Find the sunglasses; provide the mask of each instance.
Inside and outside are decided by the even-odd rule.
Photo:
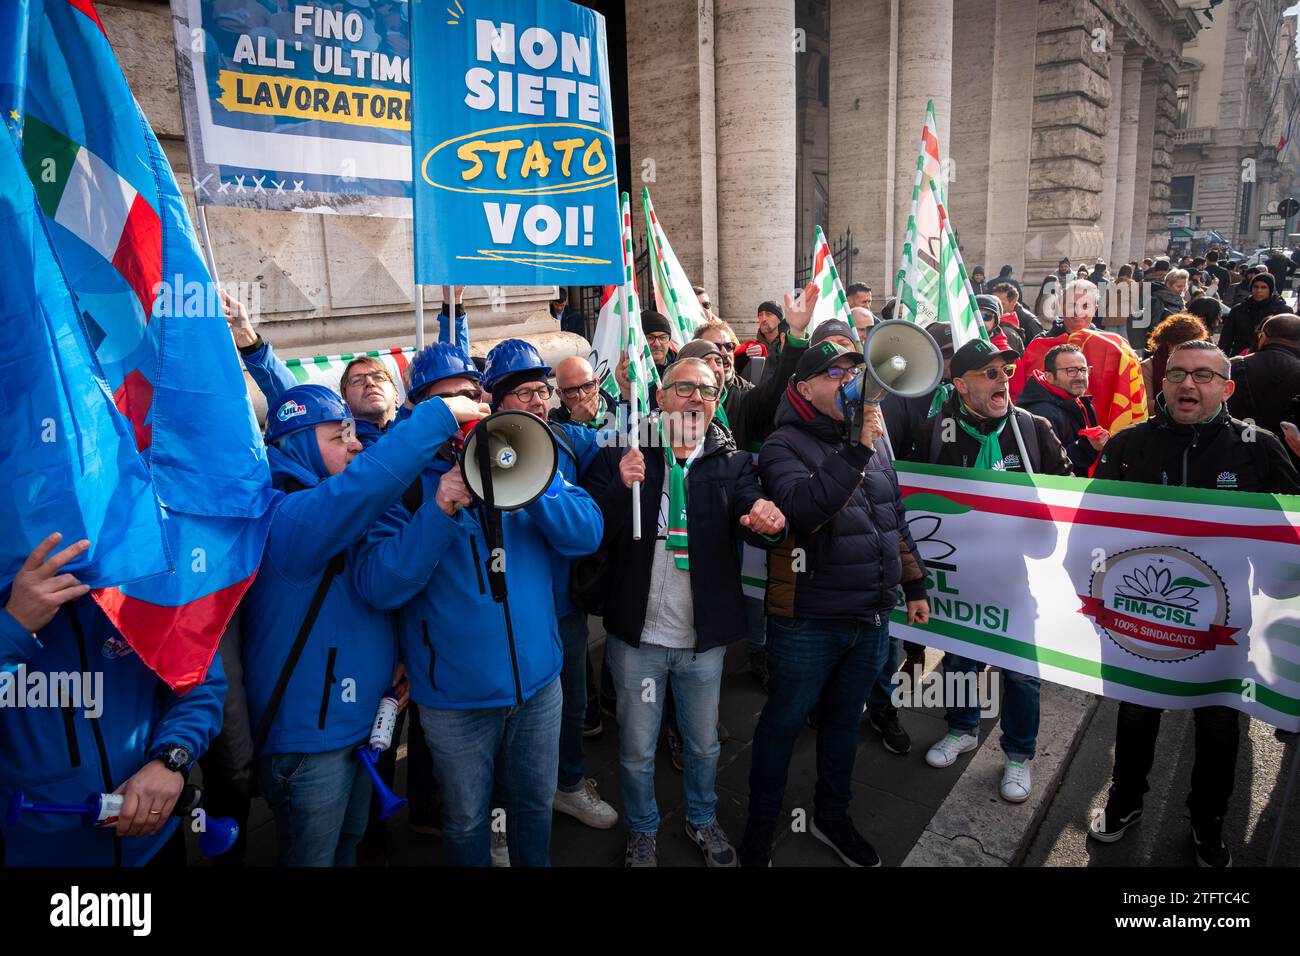
[[[1193,381],[1199,384],[1209,384],[1216,376],[1227,381],[1229,377],[1210,369],[1200,368],[1191,371],[1179,368],[1166,368],[1165,379],[1176,384],[1184,382],[1190,374]]]
[[[673,382],[668,388],[680,398],[690,398],[697,390],[704,401],[716,400],[721,391],[718,387],[701,383],[687,382]]]
[[[467,398],[474,401],[478,401],[482,395],[481,389],[462,389],[457,391],[444,393],[438,393],[430,392],[424,398],[429,398],[436,397],[441,398],[460,397]]]
[[[851,378],[855,376],[857,372],[857,366],[831,366],[822,373],[832,380],[837,382],[847,378]]]
[[[997,381],[1001,375],[1005,375],[1008,380],[1014,376],[1016,369],[1016,364],[1007,364],[999,368],[992,367],[980,370],[964,373],[966,375],[981,375],[990,381]]]

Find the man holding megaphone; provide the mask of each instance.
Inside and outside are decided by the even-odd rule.
[[[358,549],[371,525],[389,510],[462,424],[482,418],[488,411],[473,399],[459,395],[423,404],[400,429],[376,440],[363,454],[351,410],[331,388],[302,384],[284,392],[270,409],[266,438],[273,483],[282,494],[270,529],[260,571],[244,602],[243,664],[261,788],[275,815],[280,865],[316,866],[351,865],[366,827],[372,789],[369,774],[352,751],[368,739],[377,704],[396,679],[397,645],[391,619],[357,592]]]
[[[562,695],[559,678],[563,657],[555,610],[555,565],[596,551],[603,525],[598,508],[586,493],[565,479],[556,440],[541,418],[498,402],[498,411],[469,432],[459,453],[443,455],[422,473],[418,494],[404,496],[372,529],[359,557],[358,589],[376,607],[399,610],[401,652],[443,795],[443,863],[455,866],[490,866],[491,802],[496,754],[503,752],[509,852],[512,865],[548,866],[553,803],[556,793]],[[490,357],[487,375],[496,398],[502,386],[526,393],[515,399],[530,406],[550,396],[544,377],[512,384],[493,374],[501,370]],[[440,384],[430,372],[428,388],[412,388],[417,414]]]

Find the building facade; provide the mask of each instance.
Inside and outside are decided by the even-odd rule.
[[[1260,228],[1260,218],[1272,204],[1294,193],[1297,149],[1289,141],[1300,95],[1295,54],[1296,19],[1282,15],[1293,0],[1229,0],[1215,10],[1213,23],[1185,46],[1176,92],[1178,107],[1174,136],[1174,168],[1171,183],[1171,213],[1175,235],[1201,239],[1211,229],[1248,254],[1269,241],[1269,232]],[[1290,244],[1284,234],[1295,231],[1294,221],[1272,234],[1275,244]]]
[[[1222,0],[1207,20],[1208,0],[610,0],[586,0],[607,17],[620,179],[634,196],[633,223],[642,223],[641,186],[649,186],[659,218],[692,281],[709,289],[717,312],[748,332],[757,304],[792,287],[797,259],[808,252],[815,224],[833,238],[852,230],[852,276],[888,296],[905,232],[926,103],[933,100],[948,172],[950,214],[968,266],[1008,264],[1033,284],[1061,260],[1118,262],[1167,251],[1172,187],[1181,203],[1191,174],[1194,209],[1208,225],[1239,225],[1290,186],[1276,155],[1280,122],[1296,104],[1294,28],[1281,18],[1282,0]],[[294,355],[409,343],[413,326],[410,221],[212,208],[208,216],[221,279],[257,284],[265,334]],[[128,78],[187,190],[188,180],[168,7],[164,0],[98,0],[101,14]],[[560,336],[545,307],[554,287],[467,290],[477,351],[503,335]],[[1261,185],[1245,191],[1231,180],[1249,152]],[[432,288],[426,292],[427,326],[441,294]],[[1274,103],[1266,93],[1278,77],[1287,77]]]

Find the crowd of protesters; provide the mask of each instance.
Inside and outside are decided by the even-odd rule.
[[[763,301],[752,311],[756,336],[743,342],[697,287],[707,319],[689,342],[675,342],[671,320],[649,309],[640,322],[660,382],[635,441],[615,426],[634,386],[625,357],[614,372],[621,398],[606,393],[582,355],[549,366],[532,343],[508,338],[474,359],[460,289],[440,313],[441,340],[418,353],[400,384],[380,360],[363,355],[348,362],[336,389],[299,384],[234,299],[225,299],[234,345],[268,405],[265,445],[278,502],[259,573],[201,686],[175,698],[131,653],[65,565],[86,548],[50,535],[9,587],[0,621],[0,671],[115,668],[102,723],[62,708],[0,712],[0,789],[44,800],[71,790],[118,792],[126,797],[115,827],[90,830],[67,818],[24,814],[4,827],[5,864],[119,865],[184,862],[184,834],[171,813],[192,766],[201,760],[208,807],[245,821],[255,793],[269,802],[282,865],[353,865],[374,815],[371,778],[355,755],[385,694],[400,702],[412,830],[441,834],[444,864],[547,866],[554,811],[600,829],[625,826],[627,866],[657,865],[656,755],[662,731],[685,792],[685,831],[708,866],[770,866],[795,741],[809,722],[817,729],[817,787],[808,830],[851,866],[879,866],[880,857],[851,820],[853,766],[863,725],[900,757],[912,749],[889,691],[899,670],[919,678],[924,649],[890,638],[891,614],[927,624],[926,568],[906,523],[894,460],[1215,489],[1230,470],[1240,491],[1300,494],[1300,320],[1278,295],[1290,260],[1242,269],[1212,249],[1204,257],[1076,267],[1066,258],[1029,298],[1009,265],[992,278],[972,269],[976,306],[988,335],[955,348],[949,324],[927,326],[945,361],[942,381],[931,395],[869,404],[854,419],[842,397],[864,364],[863,341],[875,323],[895,315],[894,299],[872,312],[872,290],[859,282],[846,290],[850,318],[812,324],[816,286]],[[483,506],[451,448],[461,429],[502,410],[546,421],[560,456],[552,481],[530,504],[504,512]],[[766,699],[754,736],[744,834],[728,834],[717,819],[718,708],[726,647],[743,641]],[[1240,714],[1226,707],[1195,709],[1196,767],[1188,800],[1196,859],[1226,866],[1232,856],[1222,828],[1234,782]],[[1140,819],[1161,711],[1124,702],[1115,732],[1113,787],[1089,834],[1112,843]],[[997,794],[1012,804],[1029,799],[1039,724],[1039,678],[1006,671],[1000,742],[1005,759]],[[979,745],[979,707],[950,701],[945,736],[927,743],[925,763],[942,770]],[[584,744],[616,720],[622,817],[587,776]],[[765,627],[755,634],[740,581],[743,544],[766,551]],[[583,334],[586,325],[562,295],[550,310],[562,330]],[[604,621],[604,660],[591,660],[589,615]],[[948,652],[943,669],[972,674],[987,664]],[[379,768],[391,784],[395,745]],[[239,863],[243,841],[216,863]]]

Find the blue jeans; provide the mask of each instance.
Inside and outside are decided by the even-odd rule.
[[[1036,750],[1036,740],[1040,719],[1040,679],[1003,669],[1000,673],[1003,687],[1000,698],[1001,712],[1001,746],[1008,758],[1018,761],[1032,759]],[[978,735],[980,708],[976,706],[949,706],[946,711],[949,733]],[[979,673],[985,665],[972,659],[945,652],[943,662],[944,673]]]
[[[895,686],[892,681],[893,675],[897,672],[900,661],[899,656],[901,642],[897,639],[890,639],[887,644],[884,662],[871,688],[868,698],[868,711],[873,715],[886,713],[893,709],[891,698]]]
[[[552,820],[552,804],[556,790],[562,703],[561,683],[558,677],[521,706],[457,710],[420,707],[420,718],[443,795],[443,863],[449,866],[490,866],[490,812],[496,754],[503,753],[506,821],[511,866],[549,866],[549,844]]]
[[[767,648],[770,677],[769,693],[754,735],[750,777],[749,818],[774,822],[780,814],[792,751],[809,713],[820,700],[817,736],[817,780],[814,798],[814,816],[828,820],[846,818],[851,798],[850,779],[859,742],[859,729],[863,705],[885,659],[889,633],[887,616],[881,613],[879,622],[772,617]]]
[[[366,830],[372,787],[370,778],[360,760],[354,754],[355,746],[322,753],[285,753],[259,757],[258,768],[261,790],[274,813],[280,866],[355,866],[357,846]]]
[[[670,675],[684,752],[684,784],[687,820],[697,828],[714,823],[716,806],[715,778],[720,745],[717,735],[717,714],[725,647],[719,647],[697,654],[691,649],[673,649],[646,643],[637,648],[611,636],[606,643],[606,664],[611,667],[617,690],[621,787],[625,805],[624,815],[631,831],[656,835],[660,820],[654,793],[655,754],[663,715],[665,693]]]
[[[563,648],[563,666],[560,678],[563,698],[562,722],[560,732],[558,786],[561,790],[572,791],[582,787],[586,769],[583,739],[587,704],[587,657],[588,625],[586,612],[578,610],[557,621]]]

